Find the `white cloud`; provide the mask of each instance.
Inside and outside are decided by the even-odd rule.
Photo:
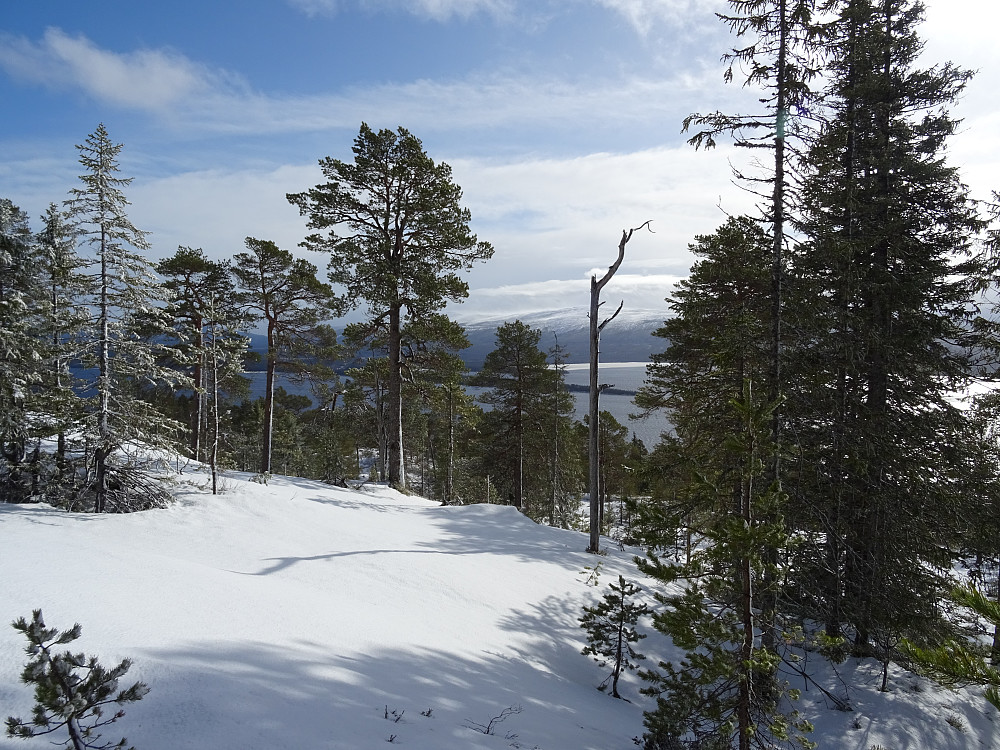
[[[0,37],[0,66],[14,77],[61,90],[78,91],[103,104],[157,113],[157,123],[166,123],[187,134],[264,134],[318,132],[333,129],[355,129],[360,121],[392,127],[402,122],[415,132],[484,128],[494,131],[513,125],[524,128],[544,126],[578,130],[584,122],[588,130],[619,127],[623,117],[636,124],[678,123],[697,103],[711,103],[711,90],[722,92],[717,71],[683,71],[672,77],[618,78],[572,82],[560,78],[476,73],[450,80],[421,80],[307,95],[265,95],[254,91],[235,74],[201,65],[172,50],[142,50],[120,53],[102,49],[84,36],[71,36],[57,29],[49,29],[38,43],[18,37]]]
[[[466,324],[504,316],[525,315],[568,309],[579,309],[585,312],[589,303],[590,277],[577,279],[556,279],[473,289],[468,300],[450,308],[450,313]],[[648,317],[650,312],[666,314],[665,299],[681,277],[668,274],[637,275],[631,274],[616,274],[601,294],[611,314],[621,300],[623,304],[622,321],[631,317]]]
[[[131,201],[130,217],[137,226],[150,233],[155,257],[171,255],[179,245],[201,247],[211,258],[224,259],[244,250],[244,238],[248,236],[275,241],[279,246],[304,256],[296,247],[305,235],[305,222],[285,198],[286,193],[308,188],[323,179],[317,166],[288,166],[269,169],[204,170],[181,173],[162,178],[133,183],[128,193]],[[308,259],[325,269],[326,258],[310,255]]]
[[[383,10],[398,10],[445,23],[455,17],[466,19],[481,12],[497,18],[509,18],[514,8],[515,0],[355,0],[363,8]],[[346,0],[288,0],[290,4],[310,16],[325,15],[335,15],[347,4]]]
[[[637,232],[627,247],[624,263],[605,291],[604,298],[615,304],[623,298],[628,309],[659,309],[674,280],[687,272],[693,258],[686,247],[696,234],[712,232],[725,218],[716,205],[720,189],[730,188],[722,199],[725,208],[733,213],[748,209],[746,195],[730,185],[726,149],[706,154],[680,147],[619,154],[604,153],[569,159],[453,160],[455,181],[464,187],[464,202],[471,210],[475,232],[495,245],[495,258],[476,267],[469,276],[471,298],[453,311],[464,319],[587,305],[592,269],[602,272],[615,259],[622,230],[652,218],[653,233]],[[161,178],[136,180],[129,189],[130,217],[139,228],[152,232],[153,256],[159,258],[172,254],[179,245],[203,248],[211,257],[222,259],[242,251],[245,235],[269,239],[304,256],[323,270],[328,259],[322,254],[307,254],[296,247],[306,233],[305,222],[285,199],[285,194],[309,188],[323,179],[316,164],[302,164],[268,168],[218,169],[182,172]],[[29,207],[33,215],[45,208],[43,203]],[[66,185],[59,185],[56,200],[65,195]]]
[[[753,209],[748,195],[732,185],[728,158],[745,158],[744,153],[724,146],[707,154],[683,146],[624,153],[599,153],[576,158],[521,160],[504,163],[470,160],[452,161],[456,182],[462,185],[477,233],[497,246],[496,257],[482,273],[512,283],[527,265],[550,267],[552,272],[533,276],[589,278],[591,268],[606,268],[615,259],[622,230],[650,221],[652,232],[637,232],[628,245],[621,273],[684,273],[691,262],[687,247],[696,234],[711,232],[725,220],[725,212],[742,213]],[[496,286],[484,278],[481,286]]]
[[[710,18],[713,11],[722,9],[726,4],[722,0],[591,0],[592,2],[621,14],[640,34],[647,34],[657,22],[666,22],[673,26],[684,25],[692,18]]]
[[[0,39],[0,65],[14,77],[54,88],[82,91],[94,99],[129,108],[161,112],[233,85],[235,77],[210,70],[175,52],[163,49],[142,49],[128,53],[115,53],[100,48],[84,36],[71,36],[56,28],[49,28],[38,43],[8,35]]]

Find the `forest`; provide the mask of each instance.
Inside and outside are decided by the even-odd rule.
[[[896,663],[949,684],[980,684],[1000,707],[1000,496],[1000,398],[995,393],[1000,337],[993,301],[1000,269],[1000,196],[973,197],[947,159],[948,140],[960,125],[949,113],[973,74],[949,62],[919,68],[921,5],[913,0],[730,0],[723,18],[737,41],[724,58],[726,80],[760,91],[758,112],[694,112],[683,123],[693,148],[709,150],[724,138],[757,154],[758,170],[734,175],[757,198],[758,214],[728,217],[712,234],[693,237],[691,273],[667,295],[658,353],[635,400],[636,413],[664,413],[672,427],[651,451],[606,411],[597,422],[599,524],[606,538],[642,549],[636,563],[656,601],[648,610],[632,603],[637,590],[623,577],[583,619],[593,652],[613,661],[616,676],[635,667],[622,647],[639,621],[670,637],[684,658],[639,670],[651,703],[645,714],[645,749],[810,747],[810,722],[798,713],[789,673],[804,677],[803,652],[837,663],[849,657],[874,660],[886,681]],[[493,256],[493,245],[477,237],[448,164],[434,161],[406,128],[374,130],[362,123],[349,161],[320,159],[324,182],[286,197],[308,224],[302,247],[330,257],[326,272],[270,240],[246,237],[245,250],[222,262],[191,246],[153,263],[145,232],[131,224],[117,144],[102,124],[79,146],[80,184],[34,226],[12,197],[0,199],[0,428],[2,501],[100,513],[138,512],[170,503],[170,492],[146,465],[150,452],[208,466],[215,491],[226,471],[249,472],[264,484],[276,473],[344,486],[376,481],[449,505],[492,503],[512,506],[538,524],[586,531],[590,424],[576,419],[564,379],[565,353],[540,349],[541,331],[515,319],[497,328],[495,347],[475,374],[456,356],[469,342],[445,308],[470,293],[462,274]],[[265,397],[247,398],[247,366],[265,371]],[[262,362],[251,363],[247,333],[267,334]],[[277,384],[278,377],[302,384],[311,395],[291,394]],[[333,326],[354,309],[364,321]]]

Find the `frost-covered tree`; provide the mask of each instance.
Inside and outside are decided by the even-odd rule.
[[[167,330],[158,302],[162,300],[162,290],[149,263],[141,254],[149,249],[147,234],[134,226],[127,216],[124,190],[132,181],[119,175],[118,157],[123,145],[113,143],[102,123],[78,148],[84,173],[80,177],[82,186],[73,190],[66,203],[70,217],[91,253],[87,272],[95,289],[89,303],[92,314],[90,339],[81,356],[82,362],[97,370],[85,428],[86,439],[93,444],[92,479],[88,473],[88,484],[94,495],[94,509],[97,513],[133,507],[128,485],[136,483],[138,475],[129,470],[121,471],[115,464],[123,447],[131,443],[172,446],[179,425],[166,418],[139,395],[143,387],[174,379],[175,374],[158,364],[160,347],[148,333]],[[111,473],[118,474],[113,483],[121,490],[109,504]],[[146,326],[146,334],[140,335],[140,325]]]
[[[0,471],[0,496],[9,501],[23,501],[31,492],[24,463],[29,430],[28,417],[32,389],[39,382],[44,350],[36,332],[38,322],[37,311],[44,292],[38,272],[38,252],[29,227],[27,214],[7,199],[0,199],[0,446],[4,463]]]
[[[69,364],[79,355],[79,347],[86,333],[89,313],[85,306],[90,283],[83,270],[85,262],[76,252],[77,232],[64,212],[51,203],[43,216],[43,227],[36,235],[42,274],[46,283],[47,297],[39,333],[46,345],[46,356],[39,388],[43,423],[40,427],[46,437],[57,435],[57,445],[55,457],[57,470],[56,483],[64,490],[66,481],[76,479],[68,476],[67,433],[82,416],[82,402]],[[53,496],[56,490],[50,485],[48,495]]]

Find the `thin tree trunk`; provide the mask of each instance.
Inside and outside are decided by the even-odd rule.
[[[272,455],[274,379],[275,374],[277,354],[275,350],[274,329],[273,321],[269,321],[267,334],[268,350],[266,365],[266,375],[265,384],[262,447],[260,467],[260,473],[265,475],[271,473]]]
[[[402,429],[402,392],[401,347],[401,307],[398,302],[390,306],[389,319],[388,352],[389,365],[388,384],[387,457],[387,480],[389,484],[400,489],[405,489],[406,483],[403,452]]]
[[[600,552],[600,528],[602,509],[600,504],[599,471],[600,450],[599,445],[599,347],[600,335],[605,326],[617,316],[623,307],[621,303],[616,312],[602,322],[598,324],[598,313],[601,305],[600,296],[601,291],[618,270],[624,258],[625,248],[637,228],[622,231],[617,258],[600,280],[594,274],[591,279],[591,289],[589,315],[590,363],[589,380],[589,483],[590,505],[590,532],[588,552],[595,553]],[[648,227],[649,220],[639,227]]]
[[[588,440],[590,527],[589,552],[596,553],[600,552],[599,462],[599,400],[600,396],[599,381],[599,352],[600,326],[598,322],[601,288],[596,277],[592,275],[589,317],[589,395],[588,408],[589,425]]]
[[[447,505],[451,504],[453,495],[454,461],[455,445],[455,413],[454,402],[455,394],[453,385],[448,385],[448,453],[447,468],[444,503]]]
[[[101,224],[101,285],[99,309],[100,340],[99,345],[99,387],[98,444],[95,454],[96,483],[95,512],[100,513],[104,512],[108,493],[107,470],[107,462],[111,439],[109,418],[111,381],[110,374],[110,356],[109,291],[106,228]]]

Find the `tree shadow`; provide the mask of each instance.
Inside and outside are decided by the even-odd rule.
[[[513,653],[467,656],[434,649],[379,648],[368,654],[340,654],[328,644],[300,640],[283,649],[264,643],[196,644],[180,649],[150,649],[135,660],[155,674],[146,678],[153,690],[144,701],[131,707],[119,730],[143,750],[205,748],[242,750],[292,748],[377,748],[394,736],[393,743],[430,750],[521,747],[596,750],[631,746],[630,736],[641,732],[641,715],[632,707],[538,666],[539,655]],[[485,727],[508,707],[516,710],[501,723],[495,723],[495,736],[487,736],[475,726]]]

